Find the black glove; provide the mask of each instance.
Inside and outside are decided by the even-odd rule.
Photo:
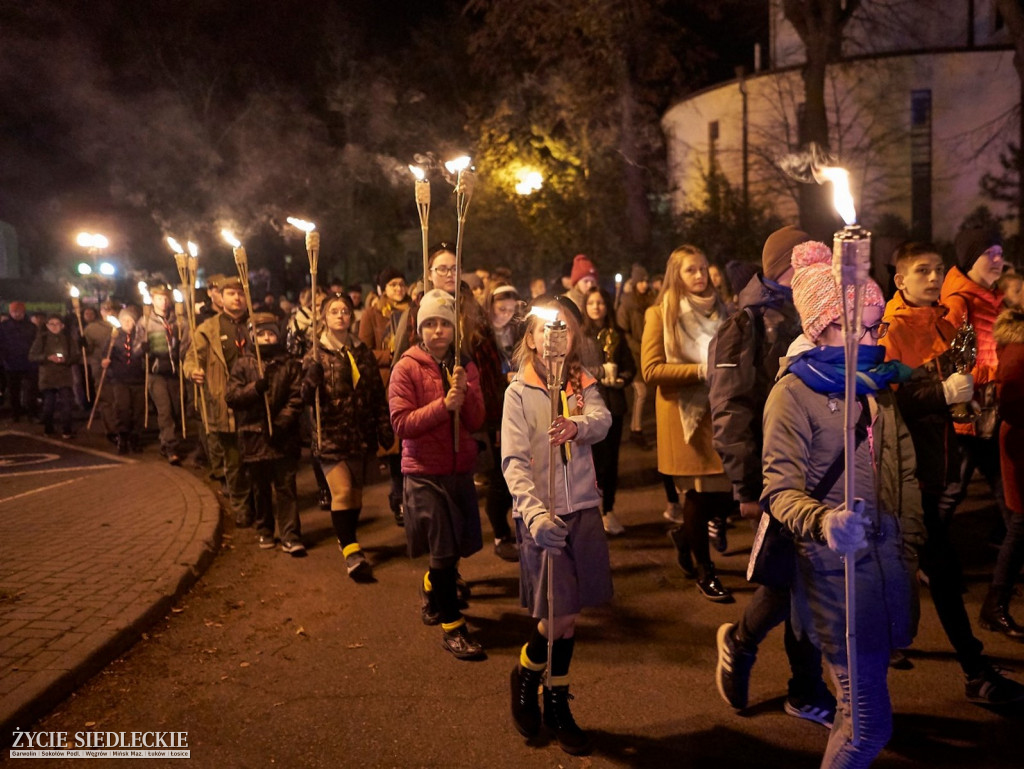
[[[254,386],[257,393],[261,395],[265,394],[269,388],[269,379],[265,376],[264,377],[255,381]]]
[[[318,388],[323,383],[324,377],[324,367],[318,362],[312,362],[307,368],[305,374],[305,381],[310,388]]]

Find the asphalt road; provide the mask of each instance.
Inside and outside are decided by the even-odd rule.
[[[145,639],[36,726],[36,730],[186,731],[194,767],[389,767],[816,767],[828,735],[822,727],[786,716],[781,709],[788,673],[778,629],[765,641],[753,676],[750,709],[740,716],[721,701],[714,687],[715,633],[719,623],[736,620],[752,589],[741,580],[752,535],[745,523],[730,531],[730,551],[716,558],[725,583],[736,591],[737,605],[717,605],[702,599],[677,567],[665,533],[663,492],[650,468],[655,454],[624,446],[619,514],[628,532],[611,542],[616,596],[611,606],[583,614],[572,668],[575,717],[595,738],[593,755],[573,759],[545,740],[529,745],[513,730],[508,712],[508,675],[532,624],[518,605],[518,566],[501,561],[488,549],[464,561],[460,570],[474,588],[468,618],[488,652],[485,662],[459,662],[440,648],[440,629],[420,624],[416,588],[426,564],[406,557],[404,536],[387,511],[384,484],[368,489],[360,538],[375,565],[377,583],[359,586],[348,579],[326,513],[315,508],[311,473],[299,475],[307,559],[257,549],[252,530],[235,530],[228,521],[222,552],[192,592]],[[965,702],[960,671],[925,595],[922,628],[910,656],[916,668],[889,675],[897,718],[895,736],[876,767],[1021,767],[1022,710],[1000,714]],[[996,552],[983,542],[995,512],[976,502],[956,519],[969,575],[969,611],[976,616]],[[1024,669],[1024,646],[979,629],[989,653],[1002,665]],[[142,461],[157,461],[151,448]]]

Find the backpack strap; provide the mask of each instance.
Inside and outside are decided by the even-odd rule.
[[[845,467],[845,450],[841,450],[830,466],[814,488],[809,492],[811,496],[821,502],[829,494],[844,471]],[[857,401],[862,407],[860,417],[855,427],[855,444],[858,449],[867,436],[870,419],[870,411],[866,396],[858,396]]]

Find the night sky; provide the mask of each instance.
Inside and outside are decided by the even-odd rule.
[[[438,0],[307,0],[303,1],[231,0],[144,2],[137,0],[34,0],[30,3],[0,2],[0,218],[17,228],[27,271],[67,259],[73,232],[86,227],[111,232],[112,248],[131,253],[137,265],[168,258],[159,250],[163,233],[204,226],[211,231],[228,216],[255,238],[275,238],[273,229],[252,224],[276,219],[283,212],[266,207],[271,197],[347,221],[353,239],[377,228],[395,226],[395,203],[366,192],[368,179],[381,172],[381,157],[404,159],[427,147],[471,142],[464,131],[473,83],[465,52],[465,36],[479,17],[463,13],[463,3]],[[725,3],[667,3],[708,42],[700,65],[704,82],[730,77],[736,60],[746,59],[753,39],[762,34],[763,3],[737,2],[757,20],[748,31],[715,44]],[[722,6],[709,15],[690,15],[690,5]],[[331,179],[329,169],[345,166],[347,179]],[[413,119],[430,120],[429,128],[412,131]],[[352,147],[364,147],[367,156],[352,158]],[[379,220],[352,213],[370,209]],[[705,83],[691,79],[689,90]]]

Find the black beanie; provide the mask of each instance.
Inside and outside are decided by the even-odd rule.
[[[393,267],[388,266],[381,271],[377,278],[377,284],[378,292],[383,294],[384,290],[389,282],[398,278],[405,280],[404,274],[399,270]]]
[[[968,273],[979,257],[990,247],[1003,244],[998,231],[986,228],[975,227],[962,230],[956,235],[955,246],[957,265],[964,274]]]

